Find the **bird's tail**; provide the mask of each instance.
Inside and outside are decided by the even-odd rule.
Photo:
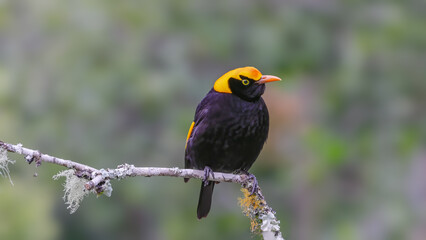
[[[198,219],[200,219],[207,216],[210,210],[212,198],[213,191],[215,183],[216,182],[209,181],[207,185],[205,187],[203,180],[202,183],[200,192],[198,205],[197,210],[197,215]]]

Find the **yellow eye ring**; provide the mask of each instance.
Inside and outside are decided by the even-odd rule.
[[[242,80],[242,84],[247,86],[250,82],[248,81],[250,80],[244,79]]]

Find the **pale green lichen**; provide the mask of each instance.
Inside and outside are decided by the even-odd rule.
[[[279,231],[280,229],[279,225],[280,221],[276,219],[275,215],[273,213],[269,212],[259,217],[262,221],[261,228],[262,231]]]
[[[0,148],[0,175],[8,178],[12,186],[13,184],[13,183],[10,176],[10,172],[8,166],[9,164],[13,164],[16,162],[13,160],[8,159],[7,150],[3,148]]]
[[[100,189],[95,188],[96,196],[98,197],[102,195],[104,195],[108,197],[111,197],[113,189],[111,184],[110,181],[111,180],[105,180],[105,184],[104,182],[100,187]]]
[[[103,194],[108,197],[112,197],[111,196],[113,190],[112,185],[111,185],[109,180],[107,180],[104,185],[105,188]]]
[[[273,234],[271,239],[280,240],[284,240],[280,232],[280,225],[279,227],[280,221],[276,219],[275,214],[269,211],[269,212],[266,213],[259,216],[259,218],[262,222],[260,228],[263,233],[268,233],[268,232]]]
[[[69,205],[66,209],[70,209],[70,214],[74,213],[79,207],[81,202],[83,199],[89,192],[84,186],[86,182],[86,180],[82,178],[75,176],[75,171],[71,169],[67,170],[65,170],[60,172],[54,176],[53,177],[54,181],[60,178],[61,177],[66,177],[64,185],[63,183],[64,189],[64,193],[65,191],[63,198],[65,202],[65,203]]]

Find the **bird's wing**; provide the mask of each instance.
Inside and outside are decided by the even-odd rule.
[[[187,137],[185,148],[185,168],[191,168],[193,167],[191,163],[189,154],[190,154],[192,144],[192,140],[194,137],[194,135],[199,135],[205,128],[205,124],[203,124],[203,121],[206,117],[208,110],[207,108],[202,108],[204,107],[200,104],[197,108],[194,120],[190,127]]]
[[[190,137],[193,130],[193,129],[195,122],[193,121],[189,129],[186,140],[185,149],[186,149],[188,141],[188,140]]]
[[[223,122],[229,121],[228,116],[221,113],[232,110],[230,106],[229,107],[230,98],[232,98],[231,94],[222,93],[218,93],[213,90],[211,90],[199,104],[196,109],[193,125],[188,135],[185,152],[185,168],[193,168],[195,164],[191,163],[195,160],[191,158],[192,152],[191,148],[195,141],[199,142],[207,139],[204,138],[210,138],[207,140],[212,141],[211,136],[217,129],[217,128]]]

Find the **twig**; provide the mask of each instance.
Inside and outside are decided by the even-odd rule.
[[[99,194],[106,192],[111,193],[112,189],[109,180],[114,179],[122,179],[127,177],[142,176],[146,177],[157,176],[163,176],[204,179],[204,171],[191,169],[167,168],[143,167],[137,167],[127,164],[120,165],[113,169],[97,169],[87,165],[43,154],[38,151],[23,147],[21,143],[14,145],[0,141],[0,147],[8,151],[23,155],[29,164],[35,161],[38,167],[43,162],[55,164],[74,170],[73,175],[79,178],[88,179],[84,185],[85,189],[94,191]],[[259,226],[255,228],[260,230],[265,240],[274,239],[278,240],[283,239],[280,231],[279,222],[275,217],[275,212],[266,204],[260,188],[258,187],[256,192],[252,195],[245,194],[245,199],[240,201],[244,201],[243,211],[252,219],[252,230],[253,228],[253,218]],[[214,176],[210,174],[208,180],[218,182],[232,182],[241,184],[244,189],[247,189],[247,193],[251,192],[253,185],[252,180],[246,175],[241,175],[226,173],[214,172]],[[60,173],[54,177],[66,176],[68,183],[69,173]],[[78,203],[81,199],[71,201],[77,201],[76,207]],[[74,212],[76,208],[71,208]],[[71,189],[65,189],[66,192]]]

